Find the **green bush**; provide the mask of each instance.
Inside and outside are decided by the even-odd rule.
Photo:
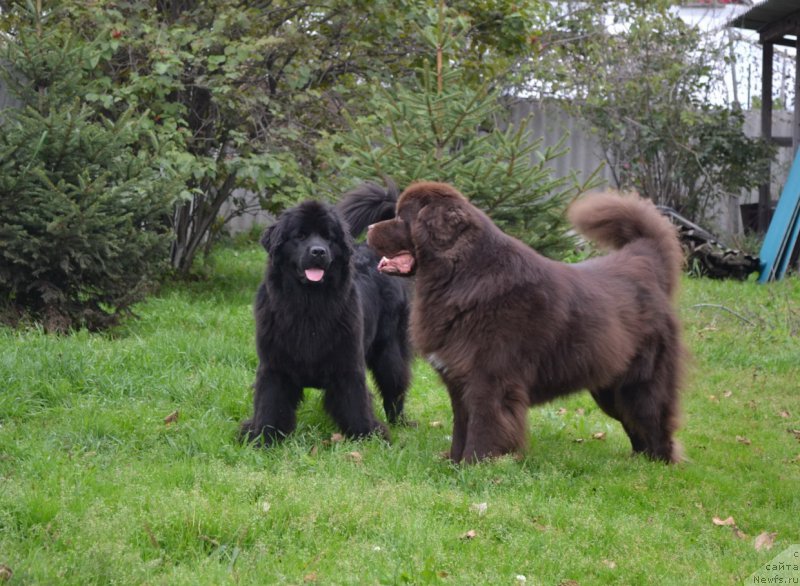
[[[8,324],[27,318],[41,322],[47,331],[65,331],[79,326],[94,330],[110,326],[138,300],[163,269],[170,238],[168,215],[172,200],[167,182],[154,168],[151,162],[137,156],[131,144],[137,139],[136,122],[125,117],[116,123],[93,121],[86,110],[76,102],[71,106],[50,109],[45,115],[34,108],[4,111],[0,127],[0,317]]]

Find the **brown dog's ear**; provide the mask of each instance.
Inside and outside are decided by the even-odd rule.
[[[451,246],[455,241],[468,226],[469,222],[466,211],[462,207],[448,203],[434,203],[423,207],[418,213],[414,228],[417,236],[416,240],[429,242],[433,246],[439,249],[445,249]]]

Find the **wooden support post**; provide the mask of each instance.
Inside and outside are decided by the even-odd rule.
[[[797,152],[798,146],[800,146],[800,105],[798,105],[798,99],[800,96],[800,34],[798,34],[796,41],[795,72],[795,94],[793,120],[793,131],[792,135],[793,143],[793,157]],[[796,32],[800,33],[800,29]]]
[[[762,93],[761,116],[761,135],[765,140],[770,141],[772,137],[772,88],[773,66],[773,53],[774,47],[771,42],[764,42],[762,50]],[[769,223],[769,214],[771,203],[770,187],[771,183],[771,164],[767,163],[767,181],[759,187],[758,214],[758,232],[762,234],[766,233]]]

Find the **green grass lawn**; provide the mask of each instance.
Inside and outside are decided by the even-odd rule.
[[[393,441],[330,442],[335,429],[323,413],[317,391],[308,390],[295,435],[277,448],[262,450],[236,444],[237,423],[250,413],[255,357],[251,301],[263,268],[263,252],[256,248],[220,250],[212,280],[171,287],[136,308],[140,318],[109,335],[48,336],[37,332],[0,330],[0,566],[0,581],[13,571],[9,584],[565,584],[738,584],[800,538],[800,440],[791,430],[800,430],[800,282],[796,278],[772,285],[685,279],[680,304],[686,339],[694,357],[684,396],[685,423],[679,435],[690,461],[670,467],[631,456],[621,425],[604,416],[585,393],[530,411],[530,449],[523,459],[506,458],[470,467],[453,466],[438,457],[449,445],[451,414],[445,389],[427,364],[417,361],[407,411],[418,426],[392,429]],[[755,550],[756,536],[775,533],[772,549]],[[717,526],[712,520],[732,516],[736,526]],[[177,410],[177,422],[164,423]]]

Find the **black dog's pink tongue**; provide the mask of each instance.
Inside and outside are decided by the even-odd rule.
[[[324,270],[316,268],[312,268],[304,270],[306,277],[309,281],[316,282],[320,281],[324,275]]]

